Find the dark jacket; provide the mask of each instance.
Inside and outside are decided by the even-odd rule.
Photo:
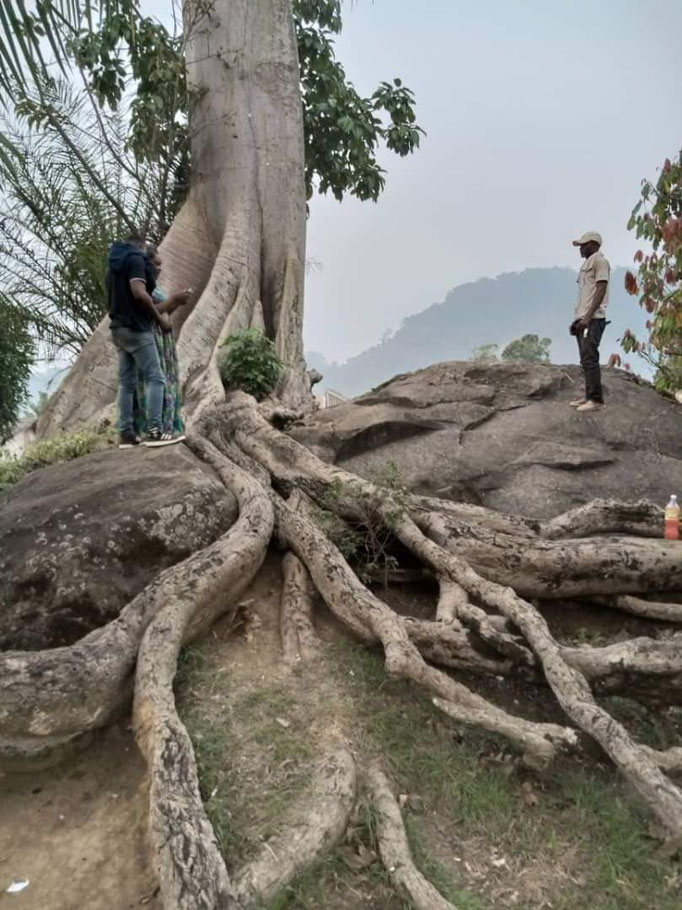
[[[153,319],[134,297],[130,285],[131,279],[144,279],[147,293],[151,294],[155,287],[152,265],[145,254],[133,244],[122,242],[116,242],[111,245],[108,255],[108,267],[105,280],[108,298],[108,311],[112,328],[124,326],[136,331],[152,331]]]

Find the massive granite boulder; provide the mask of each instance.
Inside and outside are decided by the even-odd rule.
[[[237,515],[236,502],[213,473],[182,444],[161,449],[111,450],[32,473],[0,497],[0,649],[35,649],[69,644],[116,616],[122,607],[162,569],[175,563],[209,543],[230,527]]]
[[[671,492],[682,492],[682,407],[621,371],[605,370],[606,408],[593,414],[577,414],[567,403],[582,391],[580,369],[543,364],[466,362],[440,364],[396,378],[352,402],[316,412],[288,431],[326,460],[370,477],[393,461],[412,490],[477,503],[530,517],[545,518],[595,498],[647,499],[664,504]],[[210,470],[181,445],[158,450],[108,451],[36,472],[0,497],[0,649],[30,649],[69,644],[110,619],[161,570],[206,545],[230,527],[236,516],[236,502]]]
[[[604,370],[606,406],[602,411],[581,415],[568,405],[583,392],[580,368],[543,363],[440,363],[423,370],[399,376],[347,404],[319,411],[289,432],[324,459],[369,477],[390,462],[395,462],[410,488],[416,491],[471,502],[530,517],[547,518],[597,497],[616,497],[625,501],[646,498],[664,505],[671,492],[682,492],[682,407],[620,370]]]

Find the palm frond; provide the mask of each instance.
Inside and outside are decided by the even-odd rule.
[[[29,81],[52,75],[50,65],[57,65],[65,75],[68,65],[67,39],[76,36],[84,23],[91,22],[93,13],[106,17],[123,13],[128,15],[138,7],[134,0],[37,0],[34,7],[28,8],[23,0],[0,0],[0,101],[5,102],[11,97],[13,82],[25,86]],[[46,60],[42,50],[45,41],[51,52],[51,59]]]
[[[22,315],[48,355],[60,350],[77,353],[101,319],[105,309],[104,277],[108,245],[133,223],[152,225],[150,233],[160,238],[164,230],[159,215],[168,207],[168,198],[163,199],[165,175],[159,166],[137,163],[125,146],[128,128],[125,111],[107,112],[93,105],[93,97],[64,80],[51,80],[14,87],[18,113],[0,118],[0,267],[0,304]]]

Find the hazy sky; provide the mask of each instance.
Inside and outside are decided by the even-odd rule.
[[[606,253],[616,264],[628,264],[636,247],[625,227],[642,177],[652,175],[664,158],[682,147],[682,3],[678,0],[476,0],[375,0],[346,5],[344,32],[337,52],[359,89],[370,91],[378,80],[399,75],[416,91],[419,119],[428,133],[420,151],[406,161],[387,154],[388,186],[378,204],[315,199],[309,225],[308,253],[324,267],[307,284],[306,345],[338,360],[361,350],[404,317],[442,299],[450,288],[463,281],[533,266],[577,264],[570,238],[592,228],[603,232]]]
[[[338,42],[338,55],[359,90],[370,93],[379,81],[400,75],[417,94],[418,120],[428,133],[420,150],[408,160],[382,154],[388,173],[387,189],[377,204],[318,197],[311,204],[307,255],[321,264],[321,270],[307,279],[305,347],[323,352],[329,359],[344,359],[376,341],[386,329],[396,328],[404,317],[442,299],[450,287],[468,280],[532,266],[579,264],[569,240],[586,230],[602,231],[605,251],[614,264],[628,264],[637,246],[625,226],[642,178],[653,175],[658,165],[682,146],[682,44],[682,2],[675,0],[468,0],[360,0],[344,3],[344,32]],[[147,0],[143,5],[158,11],[161,0]]]

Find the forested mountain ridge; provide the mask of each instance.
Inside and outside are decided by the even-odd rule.
[[[510,341],[528,333],[551,338],[550,360],[555,363],[571,363],[576,361],[576,341],[568,334],[576,293],[577,270],[555,267],[527,269],[518,273],[506,273],[494,278],[485,278],[457,286],[448,293],[444,301],[406,318],[393,334],[343,363],[329,363],[323,355],[310,350],[306,355],[309,366],[319,369],[324,375],[323,388],[333,388],[349,396],[357,395],[397,374],[421,368],[440,361],[469,359],[474,348],[490,342],[500,344],[500,350]],[[620,351],[618,340],[626,328],[641,332],[646,316],[624,289],[624,268],[615,268],[612,273],[609,310],[609,324],[602,343],[602,359],[607,360],[610,353]],[[644,363],[636,358],[631,358],[633,369],[644,373]]]

